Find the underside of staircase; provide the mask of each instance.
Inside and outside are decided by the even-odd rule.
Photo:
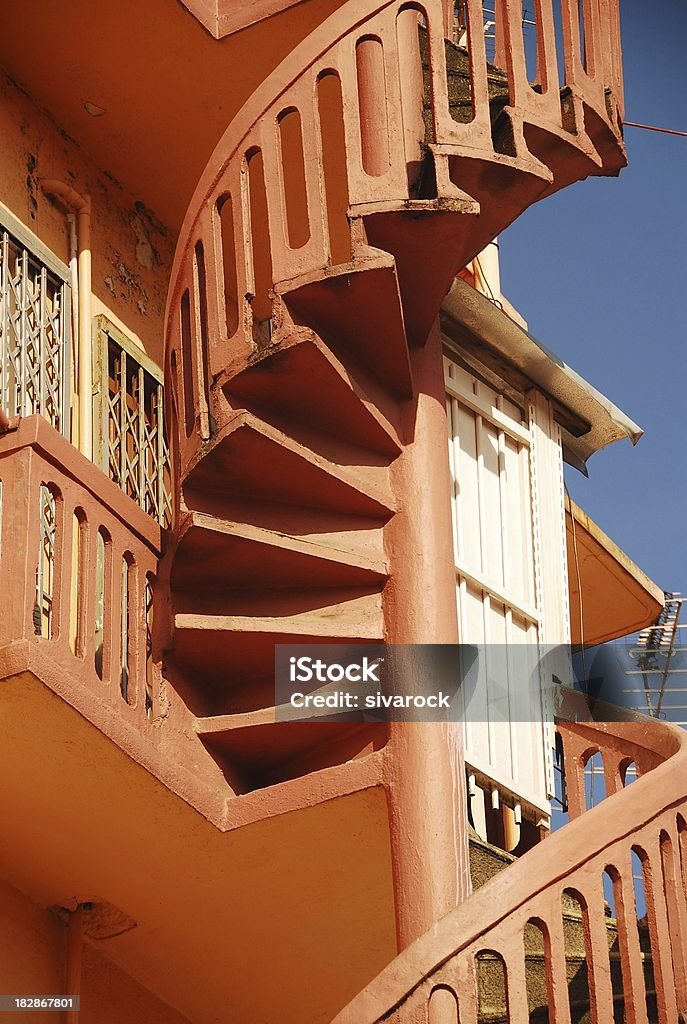
[[[166,560],[173,621],[164,668],[196,717],[196,731],[237,794],[366,755],[386,744],[385,727],[279,722],[274,704],[273,648],[276,643],[426,642],[405,607],[418,580],[407,517],[412,488],[422,487],[417,466],[442,456],[440,432],[427,437],[422,405],[443,402],[436,319],[442,299],[458,271],[532,203],[589,174],[616,174],[625,162],[618,69],[607,50],[617,28],[614,5],[589,21],[584,44],[570,4],[564,4],[565,82],[559,82],[552,9],[544,3],[540,12],[537,79],[528,83],[522,30],[513,3],[505,3],[498,19],[495,64],[486,62],[481,7],[468,3],[467,48],[446,41],[441,4],[369,3],[346,5],[304,42],[259,89],[219,142],[191,203],[178,246],[168,306],[167,373],[175,472],[174,544]]]
[[[494,53],[487,59],[481,2],[467,0],[459,45],[448,40],[442,4],[369,0],[344,5],[303,42],[255,93],[219,142],[196,189],[178,244],[167,307],[166,374],[175,499],[172,539],[162,570],[170,619],[164,645],[164,673],[188,709],[193,732],[226,781],[228,815],[233,798],[299,784],[305,806],[310,779],[351,779],[355,766],[366,766],[365,785],[383,786],[387,794],[400,956],[340,1015],[336,1024],[469,1024],[506,1021],[672,1023],[686,1002],[684,955],[673,972],[668,952],[685,921],[684,820],[664,801],[653,806],[646,778],[621,793],[628,752],[647,775],[684,756],[682,741],[658,727],[657,750],[635,722],[610,734],[600,727],[565,726],[572,800],[570,826],[515,861],[472,839],[473,887],[455,871],[462,843],[467,856],[462,760],[456,736],[380,723],[280,720],[274,692],[274,649],[277,644],[457,643],[441,339],[437,319],[441,302],[458,272],[533,203],[589,175],[616,175],[625,163],[617,3],[536,3],[536,72],[529,73],[520,2],[497,2]],[[605,750],[612,787],[607,819],[578,806],[586,757]],[[635,923],[628,829],[636,829],[647,891],[647,920]],[[617,911],[608,907],[601,878],[606,871]]]

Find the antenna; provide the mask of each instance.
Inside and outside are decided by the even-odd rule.
[[[681,643],[680,630],[687,628],[687,623],[680,623],[680,616],[685,598],[678,592],[665,592],[665,603],[654,624],[641,631],[637,638],[635,646],[629,650],[629,656],[638,667],[628,670],[626,675],[642,677],[647,713],[653,717],[666,717],[664,702],[668,692],[675,694],[687,691],[670,686],[676,675],[687,673],[687,669],[675,655],[687,650]],[[666,707],[670,712],[687,712],[687,704],[671,704]],[[674,723],[687,726],[687,720]]]

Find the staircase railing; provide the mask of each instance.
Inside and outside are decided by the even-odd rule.
[[[341,8],[289,55],[237,115],[211,157],[183,224],[172,274],[168,311],[167,375],[175,383],[181,462],[183,467],[212,432],[212,387],[230,365],[244,364],[280,323],[276,298],[296,282],[323,278],[335,267],[371,254],[356,218],[398,209],[447,208],[481,214],[478,231],[463,255],[466,261],[535,199],[590,173],[615,173],[624,162],[622,142],[622,88],[617,0],[562,0],[560,24],[556,25],[553,0],[538,0],[536,6],[536,68],[529,73],[520,0],[499,0],[496,5],[496,49],[502,93],[497,111],[493,103],[493,66],[487,65],[481,0],[467,0],[467,50],[459,60],[467,107],[458,121],[451,114],[442,6],[439,0],[368,0]],[[323,113],[319,87],[331,78],[339,82],[340,113]],[[341,138],[334,142],[324,136],[339,117]],[[513,173],[524,184],[516,201]],[[425,32],[426,54],[422,54],[418,26]],[[489,165],[501,175],[487,185]]]
[[[611,1022],[621,1002],[628,1024],[646,1024],[650,1018],[664,1024],[677,1021],[687,1008],[687,758],[687,735],[666,723],[650,720],[612,723],[560,723],[558,729],[563,743],[571,822],[498,875],[392,962],[336,1019],[334,1024],[417,1024],[475,1024],[480,1018],[479,962],[485,954],[502,962],[505,973],[506,1017],[511,1024],[528,1023],[533,1008],[528,1004],[525,930],[533,925],[543,933],[548,1019],[551,1024],[570,1024],[571,1010],[562,900],[575,898],[582,910],[590,1014],[594,1024]],[[596,752],[603,756],[608,798],[585,813],[585,765]],[[651,948],[653,992],[646,992],[646,950],[642,948],[637,920],[644,910]],[[606,898],[613,898],[617,923],[618,949],[609,953]],[[633,859],[641,865],[643,895],[638,897],[633,876]],[[634,761],[639,778],[625,789],[621,786],[627,769]],[[620,962],[621,984],[613,967],[614,955]]]
[[[0,622],[0,646],[4,647],[1,675],[9,675],[13,668],[34,668],[83,713],[104,726],[106,722],[120,723],[138,733],[147,728],[152,709],[150,646],[152,591],[160,554],[161,528],[38,415],[21,420],[17,429],[0,437],[0,519],[1,533],[0,592],[7,596]]]

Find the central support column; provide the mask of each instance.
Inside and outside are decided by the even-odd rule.
[[[456,644],[458,639],[450,499],[451,482],[447,449],[448,438],[440,331],[437,321],[424,347],[412,353],[416,398],[409,413],[408,444],[392,469],[392,483],[400,507],[387,528],[386,545],[392,571],[386,594],[388,641],[397,644]],[[391,725],[388,766],[388,787],[398,946],[404,949],[470,894],[470,883],[464,760],[460,723],[396,723]]]

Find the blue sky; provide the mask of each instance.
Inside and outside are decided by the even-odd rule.
[[[626,128],[629,165],[617,179],[588,179],[533,207],[500,237],[502,290],[528,320],[531,332],[630,415],[646,432],[636,448],[624,441],[594,455],[589,464],[589,480],[569,469],[566,481],[573,497],[662,588],[687,593],[687,403],[687,139]],[[620,0],[623,38],[627,120],[687,131],[687,2],[681,0]]]

